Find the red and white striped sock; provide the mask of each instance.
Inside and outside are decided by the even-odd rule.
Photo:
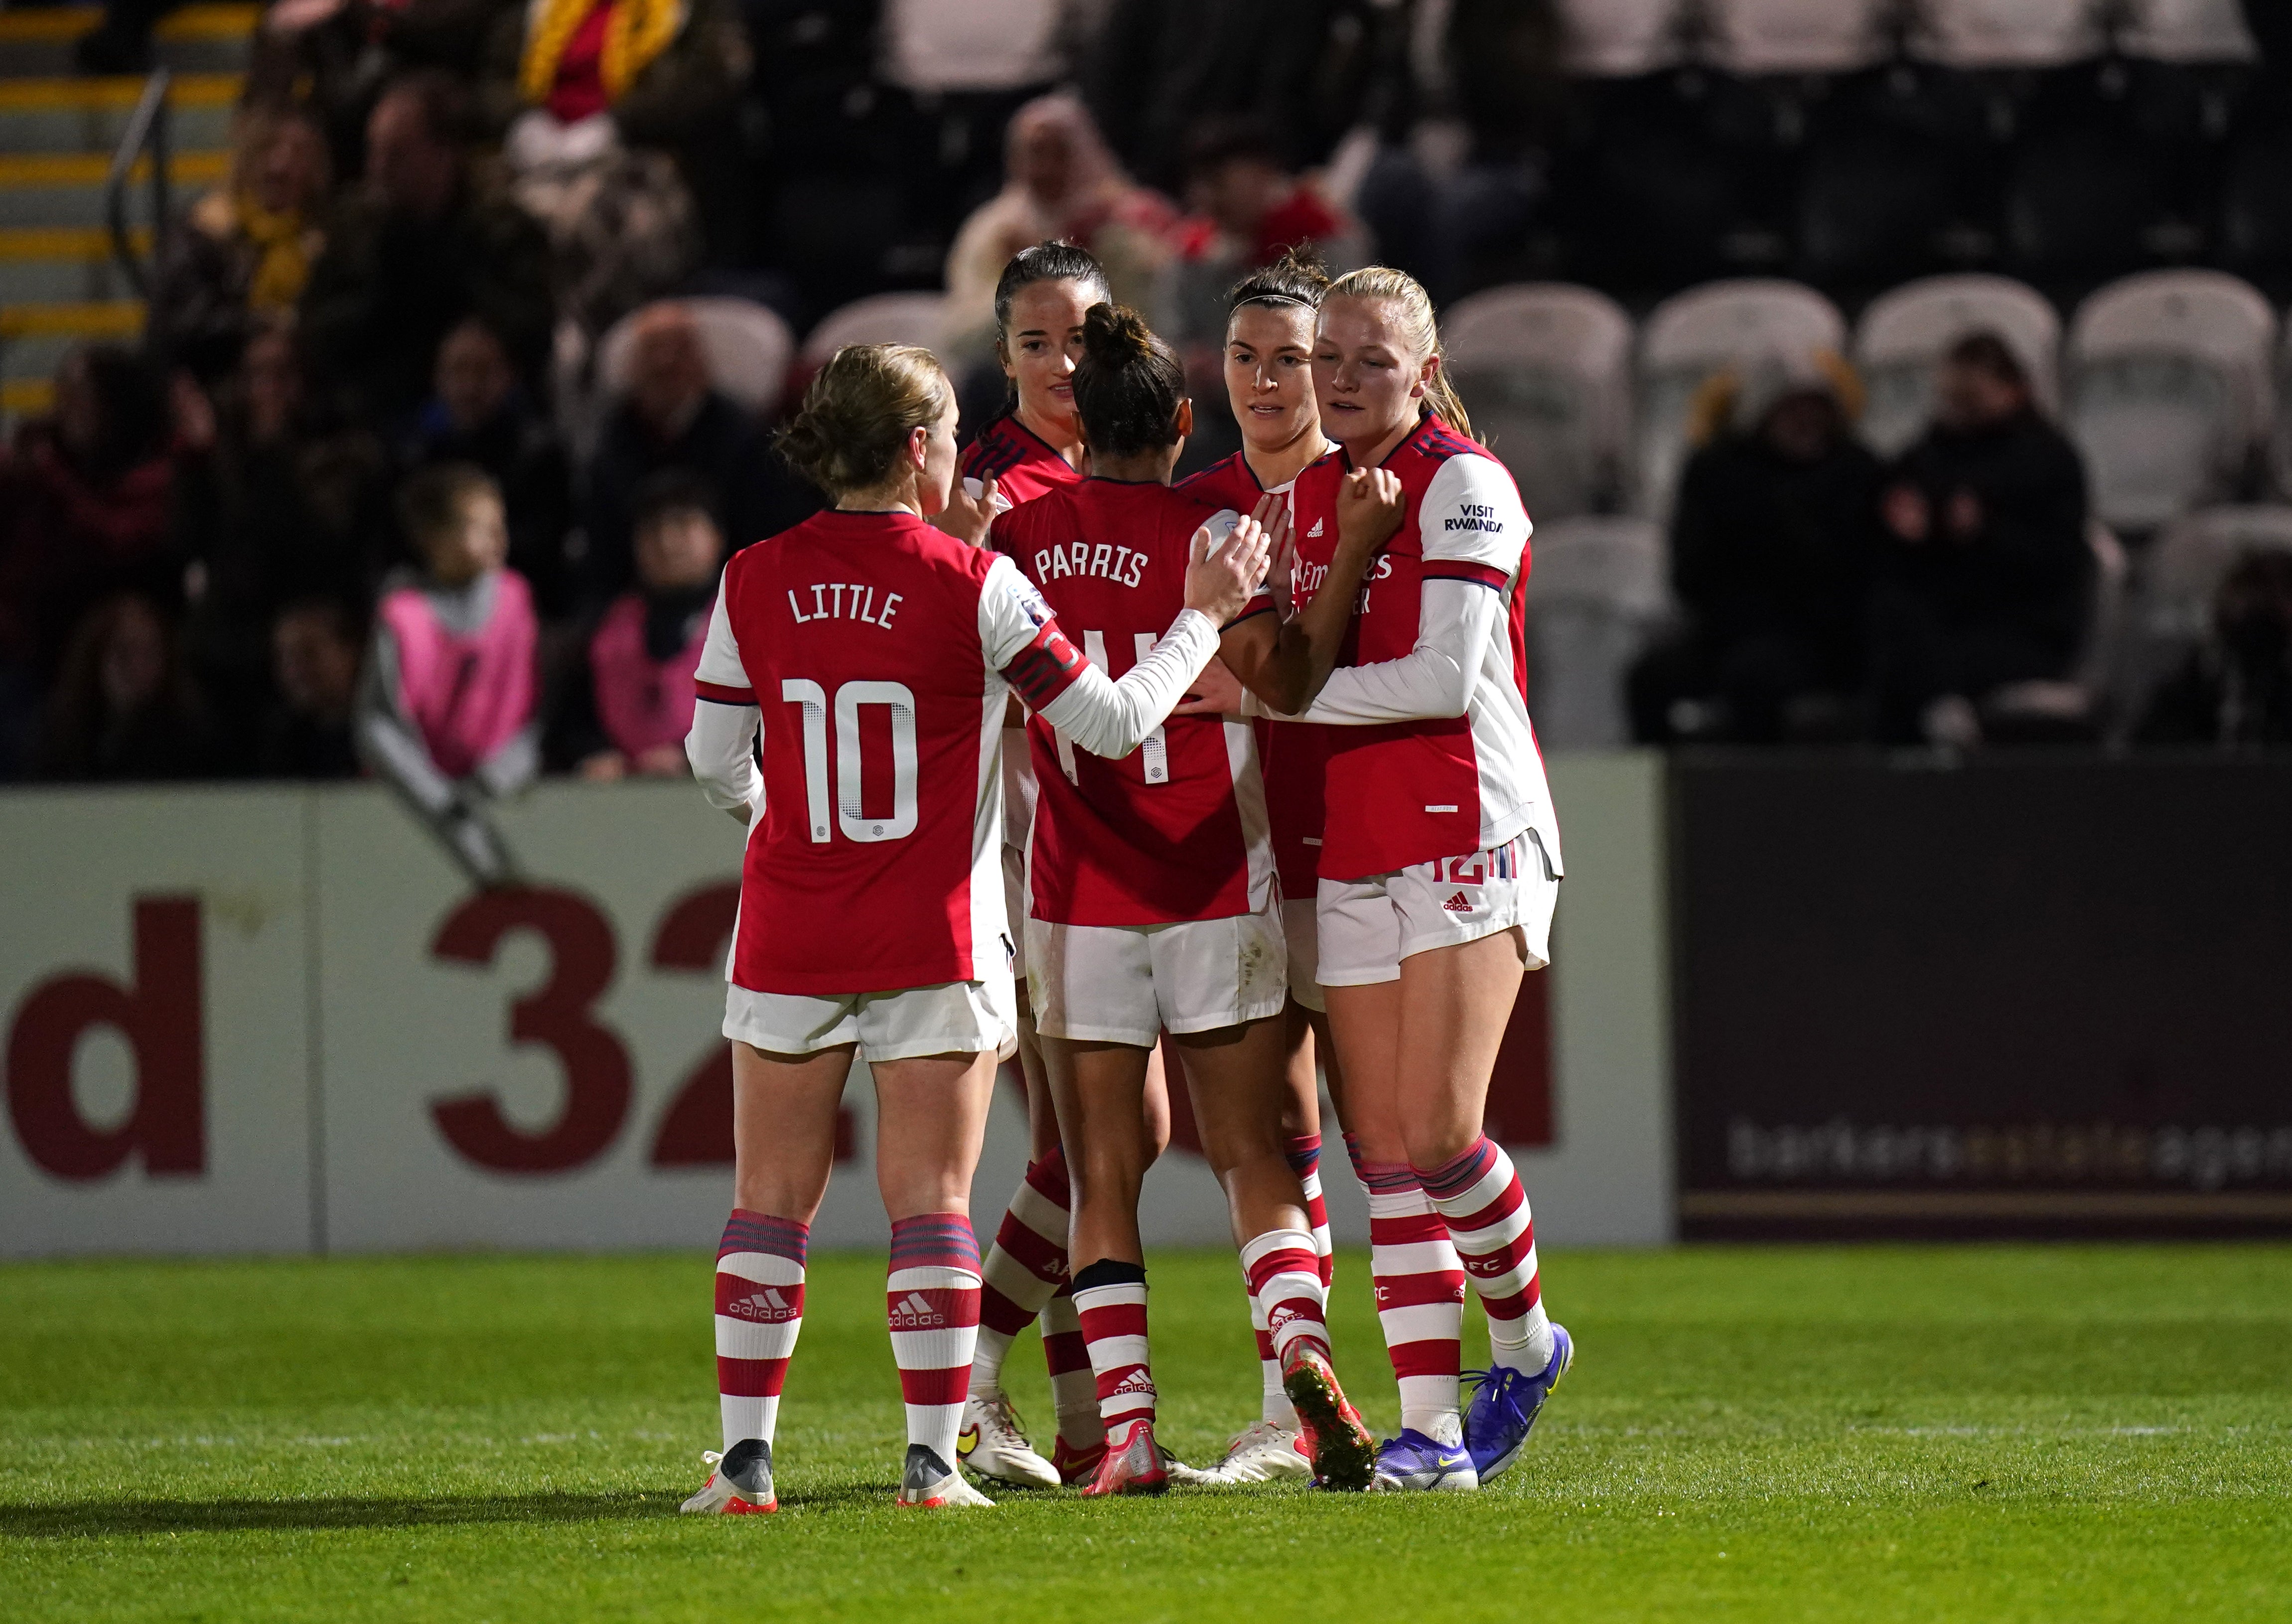
[[[1104,1430],[1098,1406],[1095,1378],[1071,1285],[1062,1285],[1053,1296],[1041,1314],[1042,1340],[1053,1392],[1057,1436],[1064,1440],[1071,1451],[1086,1451],[1103,1442]]]
[[[1460,1435],[1461,1331],[1465,1275],[1445,1224],[1414,1172],[1406,1163],[1364,1162],[1356,1152],[1355,1166],[1368,1195],[1373,1282],[1384,1336],[1400,1388],[1402,1426],[1445,1442]]]
[[[1319,1262],[1319,1273],[1325,1289],[1333,1283],[1334,1264],[1333,1247],[1320,1170],[1322,1147],[1322,1137],[1318,1134],[1293,1136],[1287,1142],[1286,1155],[1289,1166],[1299,1178],[1303,1191],[1307,1217]]]
[[[1489,1320],[1492,1361],[1531,1375],[1540,1374],[1552,1356],[1554,1338],[1542,1303],[1530,1208],[1513,1165],[1501,1149],[1484,1135],[1465,1152],[1419,1176],[1436,1209],[1443,1216],[1465,1272],[1481,1297]]]
[[[1066,1277],[1070,1195],[1063,1151],[1054,1147],[1045,1158],[1029,1164],[983,1260],[980,1328],[969,1391],[982,1396],[1000,1393],[1002,1368],[1014,1338],[1043,1312]]]
[[[1310,1232],[1291,1230],[1268,1232],[1249,1240],[1241,1249],[1241,1258],[1254,1295],[1263,1315],[1277,1364],[1301,1338],[1316,1344],[1326,1357],[1331,1346],[1326,1316],[1327,1289],[1320,1281],[1320,1260]]]
[[[929,1447],[944,1465],[953,1467],[980,1315],[981,1278],[976,1240],[966,1216],[936,1213],[894,1220],[887,1280],[887,1317],[906,1409],[908,1442]]]
[[[1265,1311],[1255,1291],[1250,1288],[1248,1265],[1244,1262],[1243,1276],[1250,1321],[1261,1363],[1262,1389],[1261,1418],[1263,1422],[1295,1431],[1300,1423],[1284,1388],[1280,1366],[1267,1324]]]
[[[1103,1259],[1077,1273],[1074,1297],[1094,1375],[1101,1420],[1108,1433],[1138,1419],[1153,1422],[1158,1397],[1150,1369],[1145,1271],[1142,1265]]]
[[[772,1442],[786,1369],[801,1330],[809,1226],[793,1220],[738,1208],[732,1210],[721,1239],[714,1278],[714,1333],[723,1450],[752,1438]]]

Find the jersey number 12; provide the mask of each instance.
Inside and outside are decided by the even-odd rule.
[[[914,693],[903,683],[885,681],[851,681],[839,686],[833,700],[835,762],[834,780],[835,827],[853,842],[870,843],[900,839],[913,833],[918,821],[917,777],[919,758]],[[782,700],[801,706],[808,828],[813,844],[830,843],[829,699],[819,683],[807,679],[783,679]],[[889,817],[863,816],[863,772],[859,717],[862,706],[886,706],[890,715],[893,803]]]

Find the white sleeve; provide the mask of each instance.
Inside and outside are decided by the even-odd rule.
[[[1504,598],[1498,591],[1474,581],[1436,578],[1423,581],[1418,641],[1409,654],[1395,660],[1335,669],[1309,707],[1292,720],[1352,725],[1461,716],[1468,707]]]
[[[1532,526],[1509,471],[1490,456],[1461,454],[1449,458],[1429,481],[1418,510],[1419,530],[1428,577],[1443,562],[1482,567],[1500,571],[1507,579],[1520,574]]]
[[[684,749],[695,777],[710,804],[745,822],[752,821],[762,799],[762,783],[753,754],[761,715],[729,622],[724,593],[721,585],[695,677],[697,698]]]
[[[1118,759],[1130,754],[1164,721],[1219,649],[1219,629],[1198,611],[1184,609],[1147,656],[1116,683],[1077,651],[1062,634],[1048,605],[1006,557],[996,558],[982,590],[979,615],[982,652],[989,667],[1003,675],[1031,709],[1092,755]]]

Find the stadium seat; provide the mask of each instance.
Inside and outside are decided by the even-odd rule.
[[[1062,65],[1058,49],[1061,7],[1057,0],[886,0],[882,24],[884,76],[892,83],[917,93],[1002,91],[1046,85],[1058,77]]]
[[[2103,9],[2097,0],[1925,0],[1915,8],[1908,44],[1914,57],[1969,69],[2042,69],[2063,66],[2100,55],[2109,44]]]
[[[1637,368],[1639,399],[1634,454],[1634,509],[1660,524],[1667,523],[1677,477],[1685,460],[1687,421],[1696,393],[1713,375],[1775,353],[1845,350],[1845,324],[1836,307],[1817,291],[1796,283],[1770,279],[1740,279],[1714,283],[1680,294],[1656,307],[1642,327]]]
[[[2258,60],[2258,49],[2245,23],[2239,0],[2133,0],[2128,14],[2116,31],[2115,46],[2127,56],[2179,64],[2249,63]]]
[[[883,294],[858,300],[830,312],[814,327],[804,342],[800,360],[805,371],[816,371],[840,348],[853,343],[900,343],[935,349],[942,338],[945,295],[929,291]]]
[[[2152,693],[2209,634],[2214,595],[2237,559],[2256,550],[2292,553],[2292,505],[2231,505],[2202,509],[2182,517],[2164,530],[2144,560],[2140,583],[2127,612],[2124,642],[2111,682],[2118,715],[2129,722],[2141,716]]]
[[[786,323],[772,311],[747,299],[719,297],[693,297],[679,301],[693,316],[707,357],[714,387],[754,412],[778,406],[796,346]],[[598,353],[598,376],[605,397],[616,396],[625,387],[631,343],[639,311],[616,323],[601,342]]]
[[[1705,7],[1705,53],[1712,66],[1741,77],[1847,74],[1868,68],[1886,59],[1893,52],[1891,24],[1897,8],[1892,0],[1715,0]]]
[[[2098,738],[2105,723],[2114,673],[2119,661],[2129,566],[2125,548],[2109,528],[2096,521],[2088,523],[2086,537],[2095,565],[2086,628],[2077,664],[2065,679],[2016,682],[1984,698],[1981,709],[1986,736],[1997,740],[2048,741]]]
[[[2143,129],[2136,109],[2125,101],[2087,94],[2082,85],[2055,84],[2026,111],[2032,128],[2016,146],[2005,185],[2003,265],[2009,272],[2056,291],[2088,287],[2103,279],[2187,255],[2202,242],[2176,149]]]
[[[1618,504],[1629,433],[1632,323],[1623,309],[1604,294],[1565,284],[1529,284],[1489,289],[1460,301],[1442,315],[1446,359],[1479,432],[1513,473],[1532,515],[1553,518],[1610,509]]]
[[[1909,283],[1874,301],[1860,318],[1853,338],[1853,360],[1866,388],[1866,405],[1860,426],[1862,438],[1883,456],[1895,456],[1915,439],[1931,418],[1935,370],[1943,353],[1958,337],[1980,329],[1992,330],[2006,341],[2030,376],[2038,403],[2048,415],[2058,412],[2060,322],[2052,306],[2032,288],[2007,279],[1985,275],[1939,276]]]
[[[1571,74],[1597,77],[1632,77],[1678,66],[1683,56],[1681,0],[1562,0],[1559,6],[1564,31],[1565,66]]]
[[[1532,564],[1525,592],[1530,707],[1540,743],[1547,749],[1618,748],[1631,742],[1624,685],[1629,669],[1671,614],[1666,544],[1658,526],[1644,518],[1605,515],[1572,517],[1538,524],[1532,542]]]
[[[2119,531],[2144,534],[2199,505],[2231,498],[2248,478],[2256,452],[2265,444],[2274,415],[2269,378],[2276,317],[2258,291],[2237,279],[2214,271],[2154,271],[2126,279],[2095,293],[2075,312],[2065,357],[2067,408],[2065,425],[2086,456],[2096,516]]]

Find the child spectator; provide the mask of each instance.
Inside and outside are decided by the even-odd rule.
[[[482,811],[485,802],[525,788],[537,770],[537,664],[539,630],[529,586],[505,564],[507,532],[499,491],[481,470],[449,464],[416,473],[399,492],[400,517],[424,569],[385,582],[359,702],[356,729],[360,754],[423,815],[456,860],[482,885],[504,885],[512,879],[513,860]]]
[[[611,603],[588,645],[589,682],[585,694],[577,690],[566,728],[568,749],[584,777],[594,781],[615,780],[629,773],[682,777],[690,772],[682,744],[695,709],[693,677],[702,650],[725,550],[706,488],[692,477],[671,471],[650,481],[640,494],[635,529],[636,586]],[[579,706],[583,697],[593,707],[585,715]]]
[[[332,780],[356,777],[360,770],[351,729],[359,668],[361,635],[351,609],[340,599],[312,598],[289,604],[279,615],[272,632],[275,683],[280,699],[266,723],[258,759],[260,775],[276,779]]]
[[[554,618],[569,610],[570,590],[565,542],[572,523],[569,465],[544,414],[535,410],[500,336],[480,319],[470,316],[448,332],[438,351],[433,376],[435,393],[417,417],[404,455],[409,467],[456,463],[473,464],[494,480],[504,498],[510,537],[509,564],[529,580],[544,617]]]
[[[43,757],[44,776],[54,780],[129,782],[190,779],[210,772],[209,730],[164,613],[149,598],[131,592],[103,601],[84,618],[72,637],[52,705]]]

